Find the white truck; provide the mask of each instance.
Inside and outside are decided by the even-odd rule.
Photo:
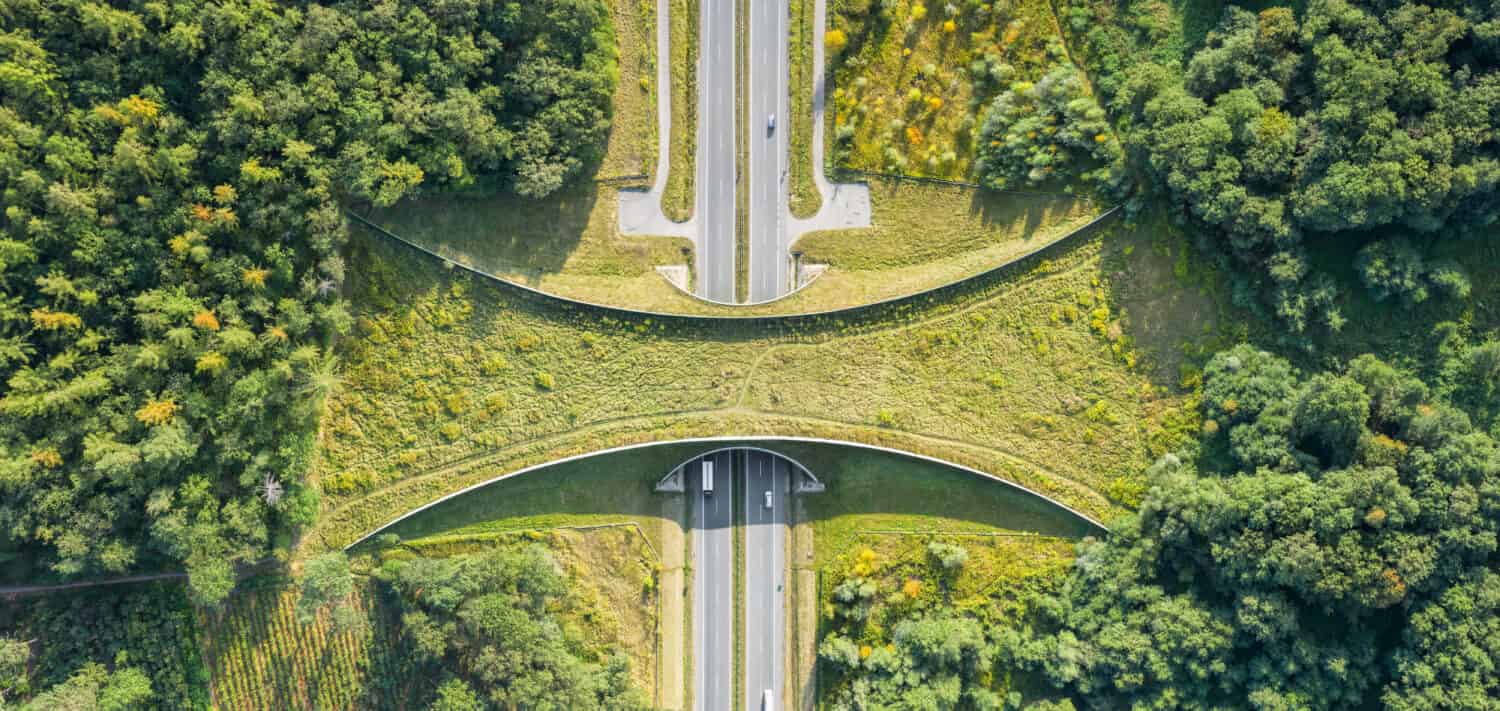
[[[774,697],[771,689],[765,689],[763,693],[761,707],[763,711],[774,711]]]
[[[711,494],[714,489],[714,461],[705,458],[702,463],[702,489],[704,494]]]

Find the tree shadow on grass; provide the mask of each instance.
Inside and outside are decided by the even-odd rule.
[[[917,180],[880,178],[870,180],[873,221],[872,228],[812,233],[797,242],[809,261],[849,270],[873,270],[922,265],[1009,242],[1018,242],[1016,252],[1029,251],[1029,246],[1062,234],[1053,228],[1057,221],[1079,206],[1079,199],[1067,196],[999,194],[970,187],[923,182]]]
[[[1044,226],[1052,223],[1058,215],[1074,210],[1080,204],[1080,198],[1062,194],[1026,194],[1002,193],[981,189],[974,189],[970,205],[969,212],[987,226],[1000,226],[1021,223],[1019,235],[1022,240],[1031,241]]]
[[[1316,324],[1303,333],[1293,333],[1270,316],[1234,305],[1230,276],[1193,242],[1191,229],[1170,225],[1161,216],[1143,215],[1135,228],[1116,227],[1116,236],[1106,241],[1102,272],[1111,302],[1121,309],[1121,334],[1129,338],[1153,382],[1185,390],[1213,353],[1244,341],[1285,357],[1300,368],[1315,370],[1335,366],[1367,352],[1420,373],[1428,373],[1440,340],[1433,328],[1445,321],[1465,324],[1476,333],[1500,325],[1500,281],[1474,279],[1474,292],[1468,300],[1433,298],[1415,307],[1403,307],[1397,300],[1376,301],[1360,281],[1353,265],[1357,245],[1323,242],[1308,249],[1314,273],[1332,277],[1338,289],[1337,305],[1348,324],[1336,333]],[[1448,240],[1431,252],[1430,259],[1449,259],[1469,268],[1473,275],[1500,256],[1500,244],[1486,239]]]
[[[1193,386],[1196,374],[1209,355],[1244,338],[1250,317],[1232,306],[1229,283],[1214,266],[1203,259],[1180,228],[1168,224],[1162,216],[1142,216],[1134,226],[1116,224],[1104,244],[1100,278],[1113,312],[1106,337],[1134,353],[1138,369],[1155,385],[1179,393]]]
[[[373,211],[369,218],[397,235],[458,262],[497,275],[520,276],[529,283],[543,275],[561,271],[571,255],[580,247],[601,192],[597,185],[590,183],[564,189],[551,197],[535,200],[508,194],[435,196],[403,201],[391,207]]]

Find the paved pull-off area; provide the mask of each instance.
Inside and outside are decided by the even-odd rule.
[[[670,160],[670,71],[662,58],[671,56],[666,2],[658,2],[658,165],[653,187],[649,192],[621,191],[618,225],[622,234],[684,236],[695,243],[694,295],[721,303],[736,303],[736,190],[741,174],[748,180],[748,303],[761,303],[785,296],[800,286],[792,265],[792,244],[803,234],[817,230],[868,227],[871,223],[870,197],[866,185],[830,184],[823,174],[824,53],[821,38],[826,16],[826,0],[817,0],[814,39],[814,108],[812,144],[815,182],[823,198],[818,214],[805,220],[791,217],[788,198],[789,130],[789,0],[741,0],[749,3],[747,134],[748,171],[738,171],[736,152],[735,0],[701,0],[697,112],[696,213],[690,221],[680,224],[667,219],[659,207]]]

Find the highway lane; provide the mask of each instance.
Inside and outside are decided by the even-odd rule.
[[[686,491],[691,498],[694,591],[693,596],[694,668],[695,674],[694,710],[699,711],[730,711],[733,707],[734,605],[733,497],[732,452],[713,454],[715,487],[712,493],[703,492],[702,460],[688,466]]]
[[[781,296],[791,290],[791,270],[786,219],[788,204],[787,166],[789,143],[786,137],[791,122],[789,114],[789,0],[750,0],[748,105],[749,257],[749,301],[754,302],[770,300]],[[770,129],[768,119],[775,116],[775,129]]]
[[[736,162],[735,149],[735,0],[701,0],[698,69],[698,95],[696,179],[696,208],[699,233],[695,256],[696,294],[710,300],[732,303],[736,300],[735,285]]]
[[[786,515],[790,485],[790,470],[786,460],[761,452],[747,452],[744,481],[745,561],[744,694],[746,711],[761,711],[764,690],[771,690],[777,708],[783,708],[786,612],[785,607],[786,591]],[[771,507],[766,506],[766,493],[771,492]]]

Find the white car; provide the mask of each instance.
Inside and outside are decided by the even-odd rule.
[[[775,118],[774,114],[770,114],[772,115],[768,115],[768,121],[767,125],[768,127],[768,131],[774,131],[775,127]]]
[[[765,508],[769,509],[773,507],[773,492],[769,490],[765,492],[765,496],[764,503]]]
[[[770,689],[765,689],[762,698],[762,711],[774,711],[774,700],[772,692]]]

